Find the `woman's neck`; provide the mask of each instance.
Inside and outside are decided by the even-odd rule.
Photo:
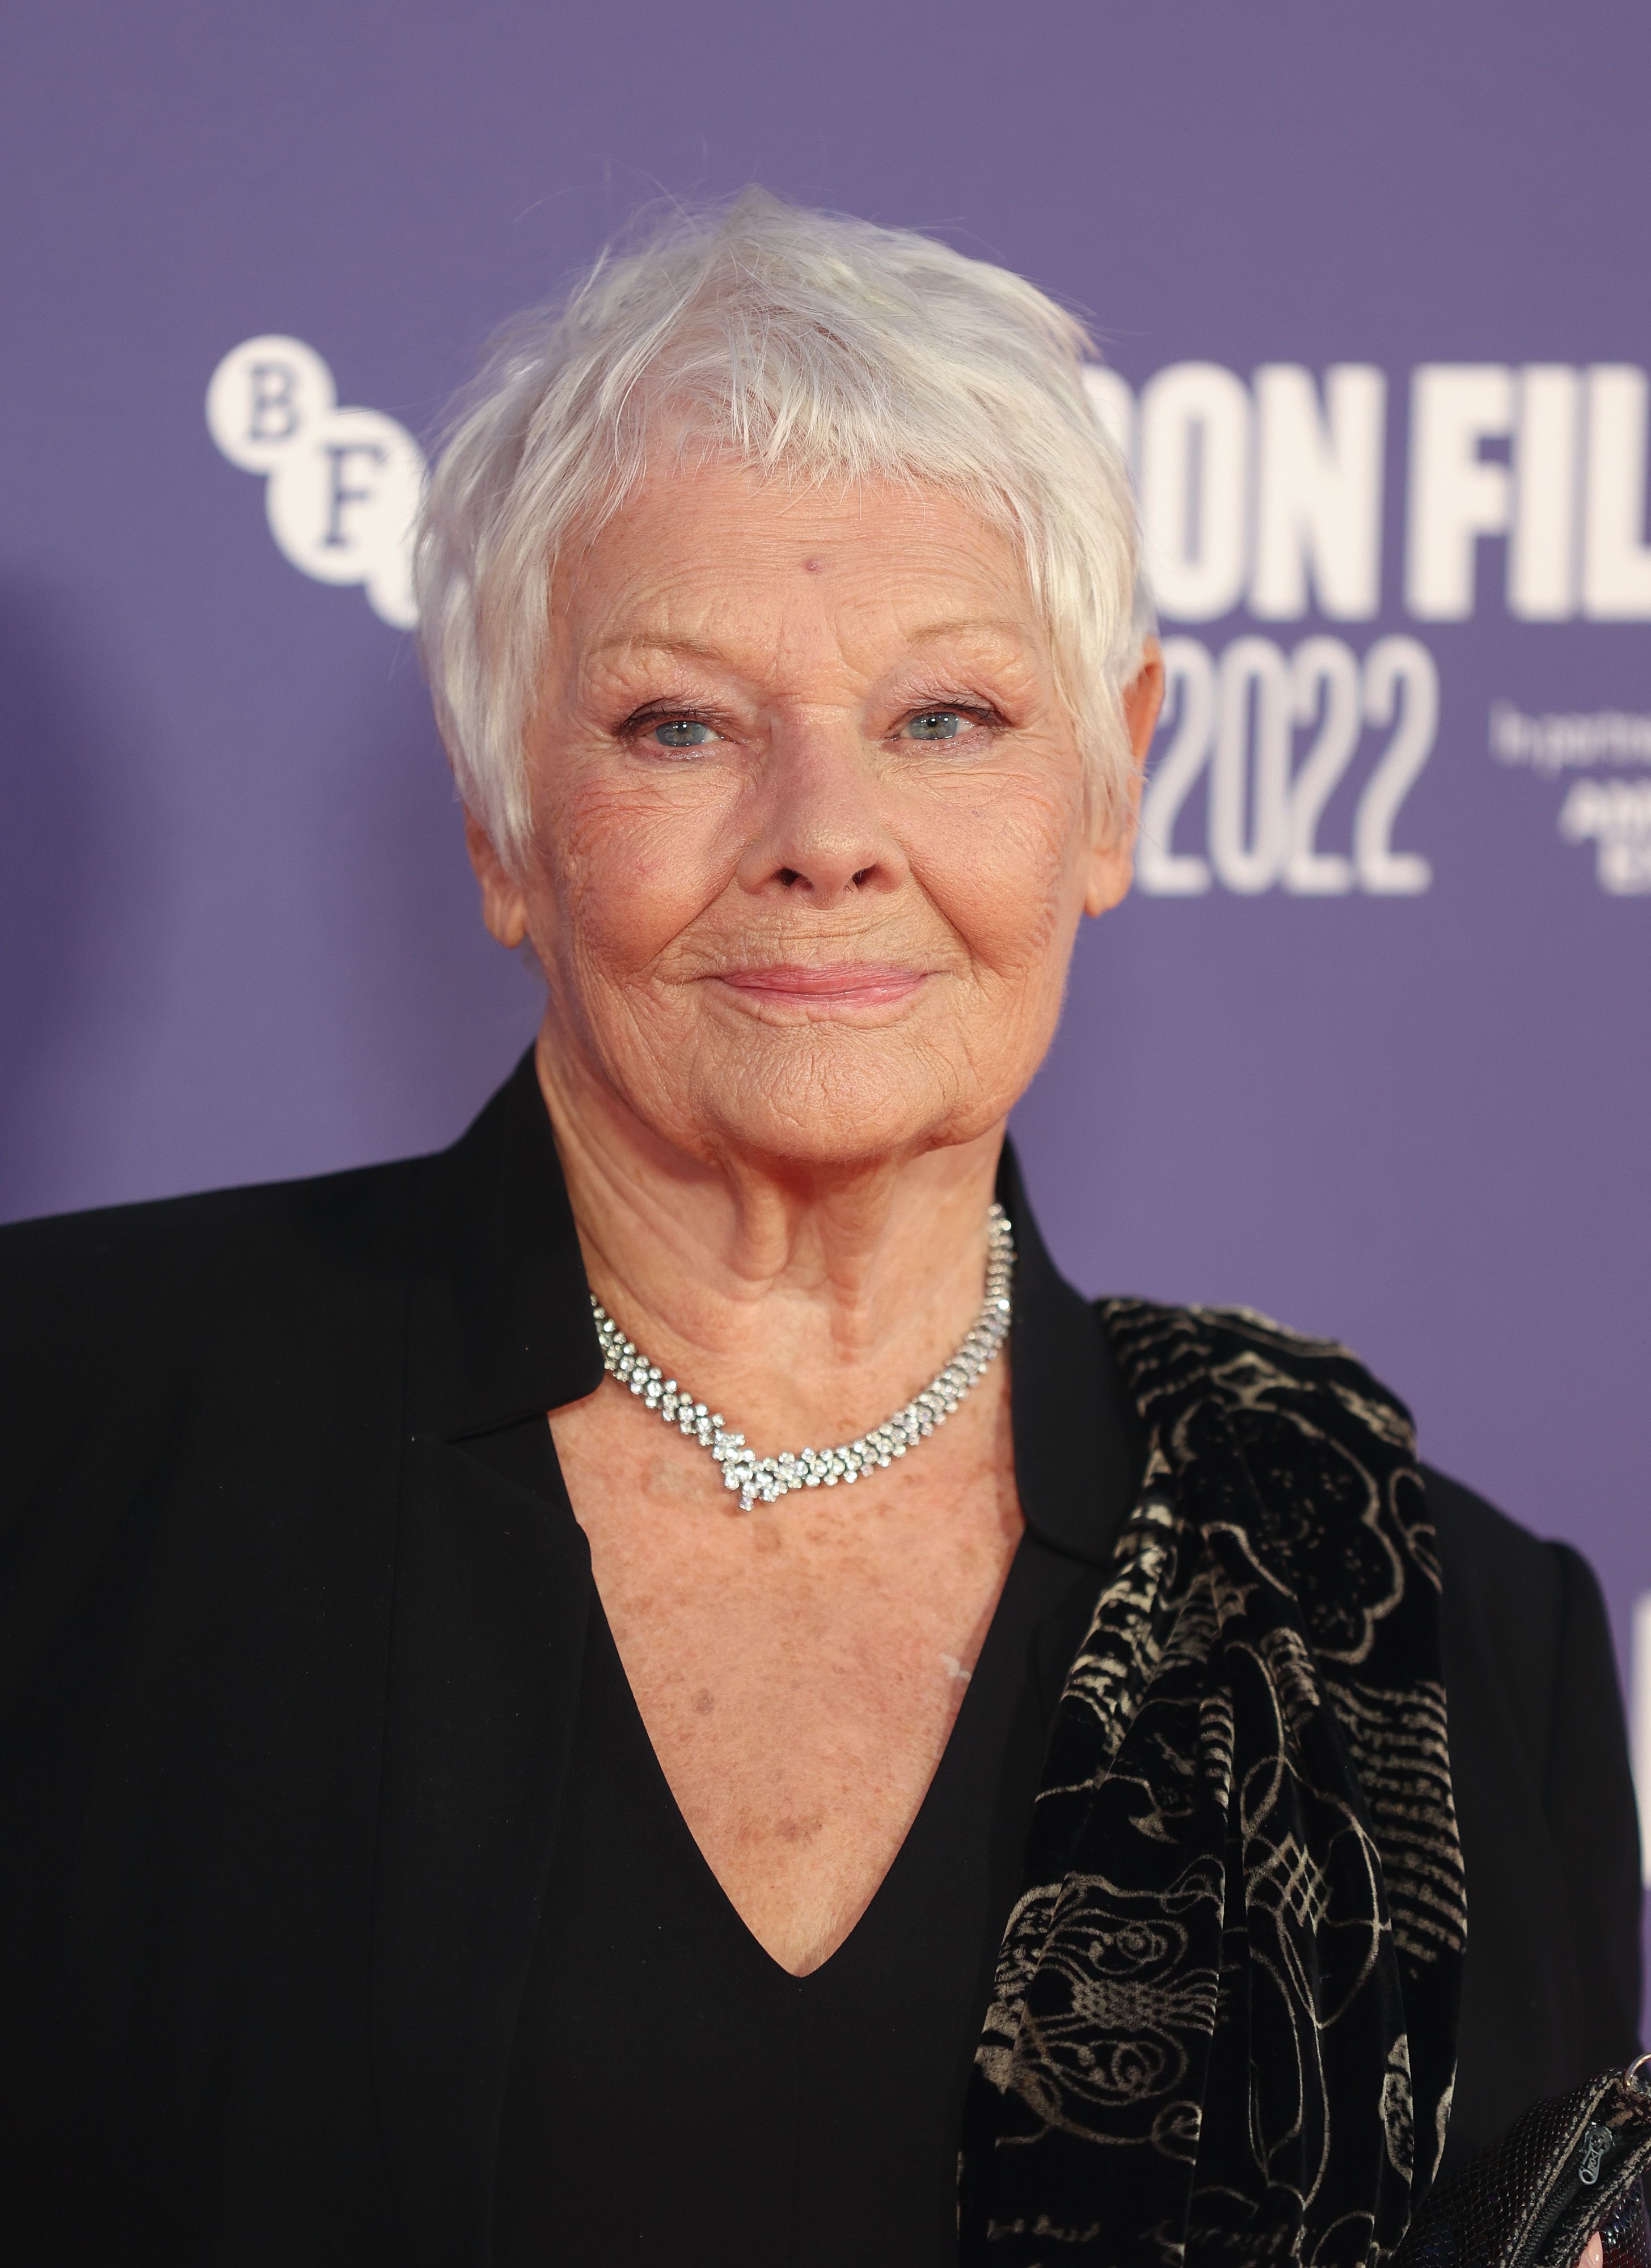
[[[969,1142],[851,1167],[800,1167],[785,1160],[691,1155],[652,1131],[599,1081],[571,1074],[567,1057],[541,1039],[537,1064],[593,1292],[649,1359],[715,1404],[762,1449],[852,1438],[896,1409],[948,1359],[972,1324],[984,1292],[987,1219],[1004,1131],[1000,1124]]]

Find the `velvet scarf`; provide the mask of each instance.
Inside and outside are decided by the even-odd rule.
[[[962,2255],[969,2268],[1146,2268],[1292,2261],[1333,2268],[1379,2263],[1396,2247],[1437,2163],[1449,2106],[1465,1927],[1461,1857],[1450,1786],[1440,1640],[1441,1577],[1407,1412],[1340,1347],[1292,1335],[1255,1315],[1111,1300],[1099,1309],[1151,1439],[1146,1478],[1060,1701],[1028,1841],[1025,1885],[1005,1935],[966,2116],[960,2182]]]

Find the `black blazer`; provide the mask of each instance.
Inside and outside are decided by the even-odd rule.
[[[592,1581],[577,1525],[550,1525],[498,1447],[513,1428],[594,1388],[601,1371],[577,1240],[530,1057],[457,1145],[440,1155],[311,1181],[20,1225],[0,1236],[0,2242],[15,2259],[185,2264],[485,2264],[508,2054],[553,1850]],[[1574,1550],[1537,1541],[1459,1485],[1428,1476],[1446,1570],[1446,1664],[1454,1773],[1467,1867],[1470,1939],[1452,2155],[1480,2146],[1525,2102],[1634,2051],[1639,1999],[1639,1865],[1623,1721],[1598,1587]],[[1008,1167],[1019,1251],[1014,1394],[1017,1472],[1028,1524],[1065,1550],[1103,1561],[1111,1521],[1080,1454],[1051,1451],[1050,1396],[1101,1418],[1117,1384],[1092,1313],[1049,1263]]]

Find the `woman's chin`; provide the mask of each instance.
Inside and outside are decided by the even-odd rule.
[[[1036,1071],[1055,1019],[913,1017],[894,1028],[847,1023],[767,1024],[742,1016],[734,1030],[721,1018],[705,1017],[686,1030],[679,1020],[635,1018],[596,1031],[594,1084],[622,1101],[628,1115],[674,1151],[711,1165],[733,1154],[778,1169],[866,1167],[977,1140],[999,1128]],[[582,1049],[554,1043],[551,1063],[578,1061]]]
[[[697,1125],[715,1129],[714,1146],[787,1167],[870,1168],[886,1160],[970,1140],[985,1132],[1007,1112],[985,1107],[979,1089],[960,1075],[947,1076],[945,1064],[926,1063],[908,1046],[900,1050],[903,1060],[884,1064],[861,1051],[848,1061],[833,1060],[831,1049],[813,1052],[808,1061],[767,1064],[762,1075],[736,1074],[718,1093],[704,1094],[691,1115]]]

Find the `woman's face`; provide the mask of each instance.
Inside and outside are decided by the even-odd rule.
[[[975,1138],[999,1123],[1033,1075],[1053,1035],[1077,922],[1115,903],[1128,885],[1129,844],[1095,831],[1074,732],[1056,692],[1050,650],[1011,543],[947,496],[880,487],[796,494],[737,468],[719,465],[653,477],[557,583],[549,663],[527,746],[535,843],[527,873],[508,878],[474,823],[470,833],[491,930],[506,944],[527,935],[549,980],[549,1042],[558,1083],[593,1077],[664,1140],[707,1161],[735,1154],[797,1167],[852,1167]]]

